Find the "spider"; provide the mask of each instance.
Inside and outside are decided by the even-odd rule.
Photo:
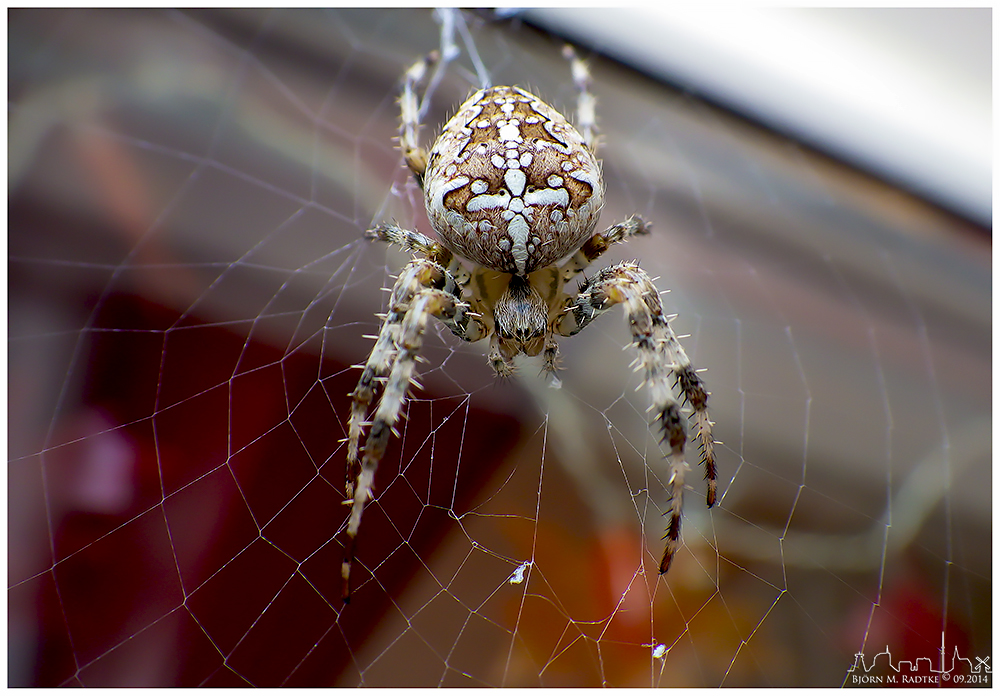
[[[373,495],[374,476],[407,396],[429,317],[435,317],[463,341],[489,340],[488,362],[499,377],[512,375],[515,355],[542,356],[544,370],[554,378],[558,355],[557,336],[574,336],[614,305],[623,305],[655,415],[668,451],[670,497],[660,574],[667,572],[679,543],[687,426],[671,386],[679,387],[683,399],[691,406],[707,484],[707,503],[710,508],[716,499],[716,472],[706,390],[662,312],[660,295],[649,276],[634,262],[618,262],[583,280],[577,292],[566,292],[566,286],[612,245],[649,232],[651,227],[636,215],[600,233],[594,232],[604,200],[603,172],[594,152],[595,112],[588,68],[569,46],[565,51],[578,92],[577,128],[549,104],[520,87],[500,86],[475,91],[449,120],[429,152],[420,146],[417,90],[438,55],[433,53],[417,61],[404,75],[401,99],[400,146],[406,163],[424,192],[426,211],[439,241],[392,224],[381,224],[366,232],[366,237],[401,246],[415,255],[397,277],[380,331],[354,391],[348,420],[346,490],[350,511],[342,573],[344,603],[351,599],[350,577],[363,510]],[[378,386],[383,385],[382,396],[369,422],[368,412]]]

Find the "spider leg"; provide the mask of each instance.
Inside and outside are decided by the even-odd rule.
[[[465,287],[441,262],[457,265],[457,270],[468,275],[451,253],[422,234],[405,230],[394,225],[380,225],[365,234],[369,237],[396,243],[429,257],[419,256],[411,261],[397,277],[382,326],[355,390],[351,393],[352,408],[348,424],[348,447],[345,491],[350,499],[354,494],[354,486],[359,474],[358,466],[359,444],[365,427],[367,411],[374,397],[375,385],[388,374],[396,357],[401,324],[414,296],[424,288],[440,289],[453,297],[456,310],[438,317],[457,336],[467,341],[475,341],[485,336],[486,328],[461,299]]]
[[[461,288],[465,287],[471,279],[471,275],[454,254],[444,246],[421,233],[403,228],[393,224],[380,224],[365,233],[365,237],[391,244],[396,244],[406,250],[424,257],[446,268],[448,273]],[[444,288],[451,293],[449,288]]]
[[[435,316],[457,336],[466,341],[476,341],[486,336],[487,328],[462,299],[470,275],[450,251],[422,234],[392,225],[379,225],[365,233],[366,237],[397,244],[417,254],[396,278],[382,326],[355,389],[351,394],[352,406],[348,424],[348,444],[345,491],[352,509],[348,525],[348,549],[343,568],[345,602],[349,597],[349,576],[355,548],[355,541],[364,505],[371,498],[374,474],[406,395],[406,390],[413,379],[414,364],[428,316]],[[377,386],[380,381],[385,381],[385,388],[371,424],[365,420]],[[359,445],[367,425],[371,426],[360,462]]]
[[[380,224],[365,232],[365,238],[378,240],[390,244],[395,244],[406,250],[439,262],[437,257],[451,254],[438,243],[420,232],[406,229],[394,224]]]
[[[491,336],[489,349],[487,358],[490,365],[499,379],[506,379],[512,376],[514,372],[514,357],[516,354],[516,349],[508,342],[502,340],[498,333],[494,332]]]
[[[388,375],[397,356],[397,346],[400,327],[414,295],[433,281],[434,277],[441,272],[440,267],[428,261],[416,259],[405,267],[397,278],[382,326],[355,389],[350,395],[352,399],[352,408],[348,423],[348,445],[345,489],[348,497],[353,499],[360,466],[358,458],[360,441],[364,431],[368,409],[373,399],[377,383]]]
[[[671,377],[693,409],[697,436],[706,473],[708,507],[714,505],[716,498],[716,470],[710,421],[707,409],[708,393],[663,314],[658,292],[648,275],[634,263],[623,262],[604,269],[584,284],[577,297],[568,299],[566,311],[557,328],[561,335],[575,335],[598,316],[617,304],[623,304],[632,333],[633,342],[638,354],[637,364],[644,370],[646,384],[650,390],[652,407],[663,430],[663,441],[670,446],[668,489],[671,498],[660,573],[666,573],[680,542],[683,479],[686,466],[684,459],[687,432],[680,408],[673,395]]]
[[[638,216],[633,215],[624,221],[611,226],[604,233],[596,233],[585,242],[578,251],[569,258],[560,269],[563,282],[567,282],[584,270],[595,260],[608,250],[612,245],[627,241],[633,236],[650,234],[651,226]]]
[[[419,143],[418,133],[420,125],[420,101],[417,96],[416,89],[424,80],[429,68],[438,61],[440,56],[437,51],[433,51],[413,64],[404,74],[403,89],[400,99],[401,118],[400,145],[406,163],[422,188],[424,175],[427,165],[428,153]]]
[[[550,376],[554,380],[556,385],[560,383],[556,375],[557,371],[561,368],[559,366],[560,360],[558,343],[551,332],[545,336],[543,355],[543,373]]]
[[[405,310],[393,310],[402,319],[397,322],[398,331],[382,331],[391,336],[395,334],[395,353],[389,360],[391,365],[382,395],[373,417],[360,464],[354,464],[358,475],[353,486],[353,497],[347,525],[347,542],[342,568],[343,600],[346,604],[350,599],[350,574],[356,551],[357,537],[365,505],[371,499],[375,474],[403,405],[410,385],[415,384],[414,371],[428,317],[435,316],[446,323],[453,321],[461,305],[453,294],[439,289],[424,287],[415,292]],[[416,258],[406,269],[418,272],[427,270],[426,260]],[[356,414],[352,411],[352,428]],[[397,282],[397,291],[402,283]],[[410,288],[404,287],[404,294]]]
[[[570,61],[572,78],[579,91],[577,105],[577,121],[576,126],[590,150],[596,150],[595,134],[596,128],[596,101],[594,95],[590,92],[591,76],[587,63],[578,57],[572,46],[566,45],[563,49],[563,56]]]

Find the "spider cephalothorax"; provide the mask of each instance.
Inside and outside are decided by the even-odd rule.
[[[577,128],[539,98],[518,87],[493,87],[475,92],[447,123],[429,153],[418,144],[419,110],[415,91],[435,56],[420,60],[406,72],[401,100],[401,147],[407,164],[423,188],[428,216],[439,240],[392,225],[377,225],[366,236],[399,245],[416,254],[396,279],[383,325],[354,392],[348,431],[347,504],[352,505],[347,527],[348,543],[343,568],[343,599],[350,598],[350,573],[364,505],[372,496],[374,475],[413,379],[415,362],[428,318],[433,315],[464,341],[490,338],[489,362],[499,376],[511,375],[516,354],[543,355],[544,370],[554,374],[558,352],[556,336],[573,336],[614,305],[623,304],[665,444],[669,447],[667,480],[671,498],[660,573],[666,572],[679,545],[686,426],[670,382],[674,382],[692,408],[708,484],[707,505],[715,504],[715,466],[706,391],[664,316],[656,286],[636,263],[618,263],[600,271],[571,293],[564,287],[611,245],[650,231],[637,216],[594,234],[604,197],[603,177],[593,147],[594,111],[587,66],[568,50],[579,91]],[[370,423],[366,419],[378,383],[385,387]],[[361,453],[360,445],[366,426],[370,428]],[[474,264],[468,271],[460,257]]]

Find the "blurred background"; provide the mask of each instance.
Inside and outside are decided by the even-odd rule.
[[[8,679],[11,686],[841,686],[907,659],[928,675],[942,654],[988,658],[992,642],[991,355],[991,10],[869,10],[841,11],[439,13],[420,10],[17,10],[8,15],[8,207]],[[388,285],[407,257],[361,239],[371,223],[389,219],[429,233],[421,196],[395,149],[399,76],[417,57],[437,47],[456,49],[431,82],[423,136],[426,143],[469,92],[483,83],[524,85],[572,117],[576,94],[560,48],[569,39],[591,63],[608,193],[603,227],[636,213],[653,222],[654,235],[612,250],[607,261],[637,258],[664,291],[664,307],[708,386],[718,448],[720,502],[707,512],[700,471],[688,476],[683,545],[668,576],[656,574],[665,505],[662,458],[617,312],[562,343],[562,388],[551,389],[528,362],[510,382],[496,382],[479,345],[461,345],[437,324],[428,330],[420,383],[378,473],[376,500],[365,510],[352,604],[340,604],[345,418]]]

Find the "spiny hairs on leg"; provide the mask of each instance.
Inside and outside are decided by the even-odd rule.
[[[342,599],[347,604],[350,599],[350,576],[356,552],[357,538],[365,505],[373,496],[373,485],[377,468],[406,398],[407,391],[414,382],[415,363],[422,344],[422,337],[428,318],[434,316],[444,320],[453,318],[458,308],[458,302],[453,294],[441,290],[424,288],[414,295],[398,324],[396,350],[380,401],[372,420],[360,465],[354,464],[358,474],[353,487],[353,498],[349,501],[351,509],[347,525],[347,542],[342,568]],[[352,410],[352,429],[355,414]]]
[[[396,358],[399,329],[413,297],[424,288],[440,284],[445,272],[440,266],[426,259],[418,258],[408,263],[396,280],[389,302],[389,310],[385,317],[374,347],[364,367],[356,389],[351,393],[352,409],[348,425],[348,466],[346,491],[349,497],[354,494],[354,483],[358,475],[357,466],[360,440],[363,434],[367,412],[374,395],[376,384],[388,374]]]
[[[468,311],[470,306],[460,299],[469,275],[452,254],[426,236],[391,225],[380,225],[366,233],[367,237],[399,245],[417,254],[401,271],[391,291],[388,311],[352,396],[352,407],[348,425],[348,444],[345,491],[352,509],[348,524],[348,547],[343,566],[345,602],[349,600],[349,579],[356,546],[356,537],[365,503],[371,498],[375,472],[406,396],[406,390],[413,381],[414,365],[428,316],[435,316],[457,336],[467,341],[480,340],[487,331],[481,320]],[[370,424],[365,419],[379,383],[386,384],[379,405]],[[363,453],[359,451],[364,429],[370,426]]]
[[[469,282],[471,275],[454,254],[440,243],[419,232],[403,228],[395,224],[379,224],[365,233],[365,238],[374,239],[389,244],[394,244],[404,249],[439,265],[445,269],[456,287],[444,287],[446,291],[457,292],[457,286],[463,287]]]
[[[711,425],[707,411],[707,392],[663,314],[658,291],[647,274],[634,263],[623,262],[604,269],[584,284],[576,298],[569,301],[566,312],[558,327],[561,335],[572,335],[580,331],[598,316],[616,304],[623,304],[637,352],[637,366],[644,371],[644,382],[649,389],[652,406],[663,432],[663,441],[669,448],[667,486],[671,504],[665,514],[667,520],[664,551],[660,565],[660,574],[667,572],[680,543],[683,484],[686,465],[683,457],[688,436],[683,415],[673,395],[672,383],[678,386],[684,398],[693,408],[707,481],[707,502],[710,508],[714,503],[716,495],[716,469],[712,444]]]
[[[437,260],[435,256],[447,252],[450,259],[450,253],[438,243],[420,232],[406,229],[394,224],[379,224],[365,232],[365,238],[373,239],[390,244],[395,244],[410,252],[418,254],[433,260]]]
[[[608,250],[614,244],[626,242],[633,236],[650,234],[651,226],[638,216],[633,215],[624,221],[611,226],[604,233],[596,233],[585,242],[561,267],[562,281],[567,282],[584,270],[594,261]]]
[[[393,224],[380,224],[364,233],[367,238],[397,245],[417,255],[416,262],[430,265],[434,269],[424,274],[421,281],[427,286],[443,290],[455,296],[458,309],[455,316],[442,320],[454,334],[465,341],[476,341],[484,337],[487,331],[485,326],[478,316],[468,311],[468,305],[460,300],[466,287],[472,276],[458,258],[444,246],[421,233],[403,228]]]
[[[425,79],[428,69],[440,59],[440,55],[436,50],[412,64],[405,74],[402,93],[400,99],[401,124],[400,129],[400,146],[407,164],[421,186],[427,163],[427,151],[419,144],[420,110],[420,101],[415,90]]]
[[[708,507],[712,507],[716,501],[717,489],[717,472],[714,454],[714,443],[712,435],[712,423],[708,418],[707,403],[708,395],[700,378],[688,361],[683,367],[679,367],[676,372],[678,385],[687,400],[694,410],[694,418],[696,426],[696,434],[701,454],[701,461],[706,470],[705,477],[707,484],[707,491],[706,495]],[[686,355],[678,344],[678,354],[686,360]]]

